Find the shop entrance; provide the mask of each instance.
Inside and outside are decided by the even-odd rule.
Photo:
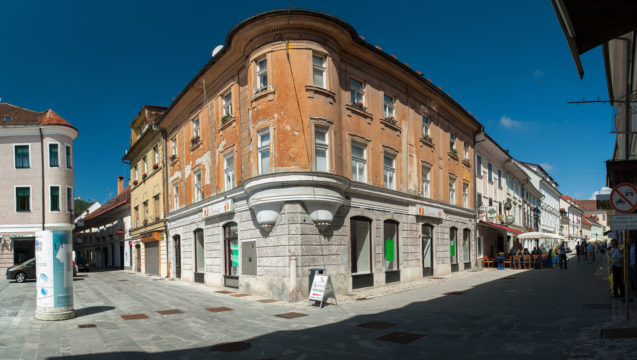
[[[434,261],[433,256],[433,225],[424,224],[422,227],[421,237],[422,239],[422,269],[423,277],[429,276],[433,276],[433,265]]]
[[[225,257],[225,266],[224,285],[228,287],[239,288],[239,275],[238,271],[239,265],[239,250],[238,245],[237,224],[233,222],[227,224],[223,226],[224,232],[224,239],[226,256]]]
[[[23,238],[13,239],[14,259],[14,265],[20,264],[30,259],[35,257],[35,238],[31,237],[29,238]]]
[[[181,265],[180,240],[180,236],[176,234],[173,238],[174,245],[175,263],[175,274],[176,278],[181,278]]]
[[[135,247],[135,271],[137,272],[141,272],[141,251],[140,246],[138,243]]]
[[[159,242],[157,241],[145,242],[145,256],[146,274],[159,275]]]

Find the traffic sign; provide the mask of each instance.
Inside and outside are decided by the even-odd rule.
[[[618,212],[623,213],[631,213],[637,209],[637,187],[631,184],[627,183],[623,183],[614,187],[611,193],[610,198],[612,207]]]
[[[610,225],[611,229],[616,231],[619,230],[637,230],[637,213],[633,214],[610,215]]]

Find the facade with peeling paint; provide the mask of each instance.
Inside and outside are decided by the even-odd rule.
[[[322,269],[331,276],[337,295],[362,287],[379,286],[395,282],[409,282],[433,275],[441,275],[476,267],[474,183],[474,138],[484,127],[447,94],[394,57],[363,40],[350,25],[335,17],[314,11],[284,9],[264,13],[245,20],[230,31],[223,46],[175,99],[158,125],[167,133],[168,205],[167,222],[171,276],[212,285],[238,288],[242,292],[294,301],[307,297],[310,269]]]

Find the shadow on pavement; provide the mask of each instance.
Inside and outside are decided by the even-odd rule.
[[[116,358],[131,359],[267,358],[286,359],[309,358],[349,359],[353,358],[418,359],[428,358],[439,359],[561,359],[567,356],[577,334],[585,327],[598,326],[611,316],[608,282],[592,275],[599,264],[592,265],[570,263],[569,270],[551,269],[516,271],[507,270],[506,277],[464,289],[447,290],[433,298],[421,301],[417,299],[400,308],[370,314],[358,315],[334,323],[296,330],[280,330],[249,338],[224,338],[241,344],[230,344],[225,350],[230,352],[213,351],[213,347],[224,341],[209,339],[209,345],[185,349],[157,352],[125,351],[113,349],[113,353],[104,353],[56,357],[48,359],[109,359]],[[354,311],[352,306],[342,313],[326,312],[310,307],[296,310],[310,315],[302,318],[275,321],[287,321],[281,326],[303,326],[303,319],[326,317]],[[239,313],[233,326],[246,326]],[[369,300],[365,304],[388,301],[382,297]],[[256,331],[267,332],[270,328],[264,326]],[[413,297],[415,293],[411,291],[403,295]]]
[[[75,318],[99,313],[113,310],[116,308],[112,306],[90,306],[92,307],[88,307],[80,309],[76,309],[75,312]]]

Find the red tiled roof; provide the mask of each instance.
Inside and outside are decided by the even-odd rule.
[[[94,218],[120,206],[126,203],[130,200],[130,185],[124,189],[121,194],[118,195],[114,198],[109,201],[93,212],[87,215],[84,219],[86,221]]]
[[[523,233],[523,231],[508,227],[504,225],[497,224],[481,220],[479,222],[488,226],[502,230],[504,230],[512,233],[516,235]]]
[[[0,126],[25,125],[58,125],[70,127],[77,131],[77,129],[52,110],[50,109],[43,112],[38,112],[6,103],[0,103]],[[5,121],[4,117],[10,117],[11,121]]]

